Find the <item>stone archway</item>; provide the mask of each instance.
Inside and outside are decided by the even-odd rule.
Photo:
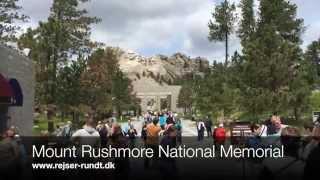
[[[161,111],[166,110],[170,109],[167,107],[169,107],[169,103],[167,98],[161,98],[160,101],[160,109]]]
[[[160,108],[161,112],[163,110],[171,110],[172,105],[171,96],[172,95],[168,95],[164,97],[161,97],[160,100]]]
[[[149,110],[154,111],[156,107],[155,108],[156,104],[157,104],[155,99],[153,98],[148,98],[146,103],[148,111]]]

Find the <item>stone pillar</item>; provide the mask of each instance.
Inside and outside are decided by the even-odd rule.
[[[172,95],[167,95],[167,105],[168,103],[167,108],[168,110],[173,111],[175,107],[173,105],[173,100]]]
[[[148,106],[147,108],[148,99],[145,97],[140,97],[141,98],[141,102],[140,106],[141,104],[141,109],[143,113],[146,113],[147,111]]]
[[[161,98],[158,96],[156,96],[156,108],[159,113],[161,109]]]

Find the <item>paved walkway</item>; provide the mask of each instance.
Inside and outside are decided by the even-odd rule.
[[[183,120],[181,121],[183,129],[181,130],[183,130],[182,135],[185,136],[197,136],[197,130],[195,122],[194,122],[190,120]]]

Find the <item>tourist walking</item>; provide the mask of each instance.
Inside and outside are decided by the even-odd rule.
[[[115,158],[115,164],[116,168],[114,171],[115,179],[118,180],[124,180],[129,179],[129,174],[131,169],[130,167],[130,163],[129,158],[127,153],[124,157],[122,156]],[[113,148],[120,149],[129,148],[127,139],[123,134],[123,130],[122,130],[120,125],[114,123],[111,138],[111,145]]]
[[[288,126],[283,124],[282,123],[280,116],[273,115],[265,124],[266,125],[262,127],[264,128],[263,136],[267,136],[267,138],[263,138],[262,144],[263,142],[264,146],[275,145],[279,146],[281,145],[281,141],[280,139],[282,130]]]
[[[175,125],[176,132],[177,136],[176,134],[177,138],[177,143],[181,145],[182,143],[182,124],[180,119],[177,119],[177,121]]]
[[[127,124],[123,125],[122,129],[125,136],[128,132],[128,131],[130,128],[132,124],[132,120],[131,122],[130,118],[127,122]]]
[[[137,135],[137,131],[134,127],[133,124],[131,124],[129,129],[127,133],[127,134],[129,138],[129,142],[130,140],[129,146],[130,148],[134,148],[135,147],[135,143],[136,137],[138,134]]]
[[[158,126],[158,119],[154,118],[152,123],[148,124],[146,128],[147,132],[146,147],[149,148],[153,149],[153,152],[158,155],[159,135],[161,131],[162,130],[160,126]],[[156,160],[156,157],[158,156],[153,156],[152,159],[146,158],[144,164],[145,168],[149,168],[150,164],[150,161],[151,159],[153,164]]]
[[[207,116],[205,122],[205,126],[207,133],[207,137],[212,137],[212,122],[210,118],[208,117],[210,116]]]
[[[162,130],[164,130],[165,129],[167,117],[166,116],[163,112],[161,115],[160,113],[159,119],[159,123]]]
[[[99,147],[100,145],[100,136],[99,132],[95,129],[95,123],[92,117],[93,116],[86,115],[85,118],[86,118],[86,122],[82,129],[78,130],[72,135],[71,140],[76,143],[80,145],[90,145],[93,147]]]
[[[224,127],[223,123],[220,123],[218,128],[215,129],[213,133],[213,135],[214,143],[216,147],[220,147],[224,145],[225,144],[226,136],[226,131]]]
[[[176,179],[177,175],[176,159],[172,157],[168,157],[163,154],[161,155],[160,164],[160,171],[163,179]],[[164,148],[167,148],[172,149],[176,147],[176,137],[177,135],[176,126],[172,124],[169,124],[164,132],[164,136],[161,141],[160,145]]]
[[[106,147],[108,143],[108,129],[105,124],[106,123],[101,123],[100,127],[97,129],[99,129],[98,131],[100,136],[101,144],[102,147]]]
[[[104,124],[100,121],[98,121],[98,123],[96,127],[96,129],[99,133],[100,129],[102,129],[103,125]]]
[[[108,132],[107,137],[110,137],[112,134],[112,128],[113,124],[111,118],[110,118],[106,120],[105,127],[106,127]]]
[[[143,122],[143,123],[141,131],[141,137],[144,143],[144,145],[146,145],[147,135],[147,122]]]
[[[169,124],[175,124],[174,116],[173,115],[171,111],[170,113],[169,111],[168,116],[166,120],[166,124],[168,125]]]
[[[197,124],[198,139],[198,141],[202,141],[204,137],[205,125],[203,121],[201,120],[199,120]]]

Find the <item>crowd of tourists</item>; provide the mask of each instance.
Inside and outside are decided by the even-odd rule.
[[[197,137],[197,141],[203,141],[205,136],[205,132],[207,132],[207,137],[212,138],[215,146],[218,147],[227,145],[239,145],[244,147],[255,148],[255,149],[259,148],[278,147],[283,146],[284,152],[284,158],[280,160],[269,158],[264,159],[258,158],[253,159],[249,162],[260,164],[262,168],[260,178],[263,179],[279,179],[288,177],[289,174],[294,179],[310,179],[316,175],[318,163],[320,162],[320,117],[314,122],[313,126],[305,126],[303,129],[283,124],[280,116],[273,115],[268,119],[259,124],[255,123],[250,124],[251,133],[244,137],[242,143],[244,144],[232,144],[232,127],[227,127],[222,123],[218,123],[218,125],[214,126],[208,116],[202,119],[195,119],[198,136]]]
[[[86,122],[82,129],[77,130],[72,135],[70,139],[78,144],[83,144],[90,145],[94,147],[103,147],[110,145],[116,148],[132,148],[136,147],[138,138],[141,138],[143,145],[147,148],[151,148],[155,154],[158,154],[158,145],[173,148],[182,143],[182,125],[180,119],[178,119],[177,115],[171,112],[147,112],[139,122],[142,126],[140,134],[138,132],[131,119],[127,123],[122,125],[116,122],[111,119],[107,119],[102,121],[98,121],[97,126],[93,117],[89,115],[86,115]],[[176,172],[175,159],[169,158],[158,159],[156,155],[151,158],[144,158],[144,167],[147,169],[157,166],[163,171],[167,171],[168,173],[172,173]],[[119,172],[115,172],[119,179],[127,179],[130,169],[130,163],[128,158],[116,158],[117,170]]]
[[[71,141],[77,144],[85,144],[94,147],[104,147],[110,145],[116,148],[132,148],[137,146],[140,141],[144,147],[151,148],[158,155],[158,145],[173,148],[182,144],[182,124],[177,115],[171,112],[147,112],[142,118],[138,118],[135,123],[131,120],[122,125],[116,122],[113,118],[97,121],[89,114],[85,115],[85,123],[82,128],[74,132],[70,130],[71,123],[67,124],[64,129],[65,136],[70,136]],[[285,152],[285,158],[275,164],[275,159],[252,159],[254,163],[258,163],[264,167],[261,173],[262,179],[270,179],[280,177],[287,177],[288,173],[296,173],[293,178],[304,177],[308,179],[316,175],[320,159],[320,117],[314,122],[313,127],[307,127],[303,130],[283,124],[280,116],[272,116],[261,124],[251,124],[251,135],[246,138],[245,146],[253,148],[263,148],[271,145],[276,146],[284,146]],[[20,141],[18,129],[14,127],[9,127],[1,137],[0,148],[0,167],[1,173],[10,170],[18,170],[25,165],[27,158],[26,152],[23,145]],[[212,138],[216,146],[223,145],[227,142],[230,135],[230,128],[222,123],[218,123],[216,127],[212,122],[208,115],[206,118],[196,120],[196,128],[198,133],[197,140],[200,142],[204,140],[205,132],[208,138]],[[164,156],[161,159],[154,155],[153,158],[144,158],[144,169],[153,169],[155,167],[161,171],[163,175],[170,174],[173,176],[177,175],[178,169],[176,163],[176,159]],[[128,179],[131,170],[129,158],[119,158],[114,160],[117,165],[115,172],[116,179]],[[142,123],[142,127],[139,133],[136,127],[137,123]],[[303,173],[298,174],[299,170],[304,170]],[[141,141],[137,140],[141,138]]]
[[[284,150],[284,157],[279,162],[272,158],[264,159],[258,159],[258,162],[262,163],[264,168],[260,178],[265,179],[278,179],[285,178],[289,176],[293,179],[311,179],[316,176],[317,168],[320,161],[320,116],[314,123],[313,128],[307,127],[303,129],[283,124],[281,118],[278,116],[273,116],[261,124],[252,124],[251,128],[253,136],[249,137],[246,145],[253,148],[262,148],[271,146],[283,146]]]

